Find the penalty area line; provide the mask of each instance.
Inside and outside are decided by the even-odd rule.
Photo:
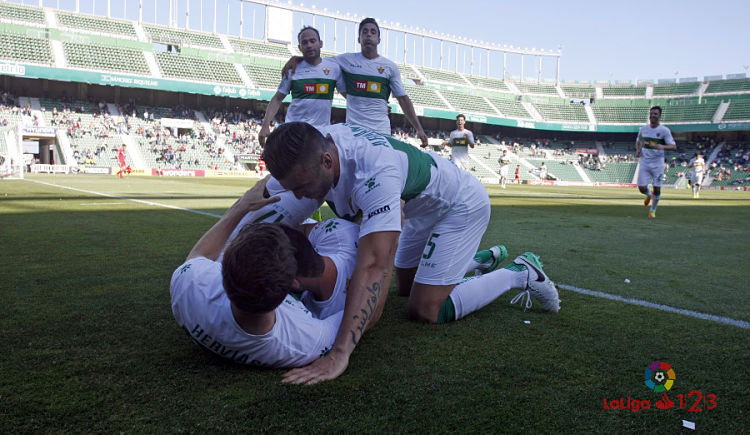
[[[632,298],[628,298],[616,295],[581,288],[564,284],[557,284],[558,288],[585,295],[621,302],[632,305],[640,306],[699,319],[720,323],[745,329],[750,329],[750,322],[704,313],[669,306]]]
[[[217,218],[221,218],[221,215],[175,206],[166,204],[120,196],[99,192],[82,189],[56,184],[48,183],[36,180],[24,180],[31,182],[49,186],[85,193],[100,196],[143,204],[147,205],[167,208]]]

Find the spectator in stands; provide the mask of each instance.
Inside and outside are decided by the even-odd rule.
[[[378,54],[378,46],[380,42],[380,29],[374,18],[365,18],[359,23],[358,40],[361,46],[361,53],[347,53],[331,58],[340,65],[347,83],[347,109],[346,120],[349,124],[361,126],[385,135],[391,135],[388,100],[391,94],[395,96],[405,116],[416,130],[423,147],[428,145],[427,137],[416,114],[414,107],[404,88],[401,78],[401,74],[396,64],[388,59]],[[281,73],[285,77],[291,69],[294,74],[294,69],[302,61],[302,57],[292,57]]]
[[[334,96],[334,85],[340,93],[346,97],[346,88],[343,75],[339,64],[329,58],[321,59],[320,52],[324,42],[320,38],[318,30],[313,27],[305,26],[298,34],[298,48],[303,53],[302,60],[294,71],[290,71],[282,80],[276,93],[267,107],[259,135],[260,144],[264,145],[266,137],[270,134],[270,124],[275,117],[284,98],[291,92],[292,96],[292,101],[287,111],[286,122],[306,122],[314,126],[319,127],[330,125],[332,101]]]
[[[452,161],[460,168],[464,170],[469,170],[469,158],[468,149],[469,147],[474,148],[475,142],[473,132],[465,128],[466,120],[464,114],[459,114],[456,119],[457,128],[450,133],[450,139],[446,141],[441,145],[445,146],[451,146],[452,152]]]

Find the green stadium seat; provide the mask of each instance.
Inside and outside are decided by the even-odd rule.
[[[212,83],[229,83],[242,85],[243,83],[233,64],[218,61],[214,61],[164,52],[156,53],[157,61],[164,75],[168,77],[179,78]]]
[[[123,35],[135,38],[137,37],[135,30],[132,23],[127,21],[122,21],[109,18],[101,18],[96,16],[75,14],[69,12],[57,11],[57,17],[59,24],[66,27],[104,33]]]
[[[0,3],[0,17],[14,21],[21,21],[41,24],[45,24],[45,18],[43,10],[40,8],[32,7],[4,2]]]
[[[144,29],[154,42],[180,44],[207,47],[217,49],[225,49],[219,37],[215,35],[203,32],[187,30],[180,30],[149,24],[143,24]]]
[[[50,64],[53,62],[51,47],[49,41],[44,39],[31,38],[13,34],[4,33],[0,35],[0,59],[4,59],[17,61]]]
[[[150,75],[150,71],[146,62],[145,57],[142,51],[92,45],[63,42],[64,52],[69,65],[76,67],[110,71],[115,71],[145,75]]]

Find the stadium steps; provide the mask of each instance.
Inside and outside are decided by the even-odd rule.
[[[63,46],[61,41],[56,40],[50,40],[50,41],[55,67],[60,68],[67,68],[67,62]]]
[[[72,167],[77,167],[78,163],[75,159],[73,153],[70,140],[65,129],[61,128],[56,130],[57,143],[62,154],[63,159],[65,164]]]
[[[127,145],[127,153],[133,162],[133,168],[138,169],[143,169],[147,168],[144,157],[139,146],[134,138],[129,134],[121,134],[120,139],[121,143]],[[119,167],[119,161],[118,164]]]
[[[561,98],[566,98],[566,96],[564,92],[558,83],[557,85],[556,83],[555,88],[558,94]]]
[[[243,67],[239,64],[234,63],[233,65],[237,73],[242,80],[245,86],[248,87],[255,87],[254,83]],[[225,40],[227,38],[221,38]]]
[[[653,85],[650,85],[646,87],[646,98],[653,98],[654,94],[654,90]]]
[[[535,121],[541,122],[545,121],[544,120],[542,116],[537,110],[535,106],[531,103],[526,101],[521,101],[522,105]]]
[[[46,25],[50,27],[51,28],[58,28],[59,24],[55,12],[51,9],[46,9],[42,12],[44,12],[45,20]]]
[[[587,103],[584,107],[590,124],[597,124],[597,121],[593,111],[590,105]]]
[[[234,51],[231,44],[228,39],[225,35],[218,35],[220,40],[220,41],[224,47],[225,50],[230,53]]]
[[[522,94],[522,93],[516,85],[515,83],[509,80],[510,81],[506,81],[505,84],[509,90],[515,94]]]
[[[498,171],[489,166],[474,154],[470,153],[469,156],[479,167],[483,169],[482,171],[477,171],[476,175],[480,180],[484,182],[488,182],[497,183],[499,180],[498,174],[497,176]]]
[[[149,69],[151,77],[161,78],[163,77],[153,52],[144,51],[143,53],[145,58],[146,63]]]
[[[722,102],[717,109],[715,113],[712,118],[712,123],[717,123],[721,121],[726,113],[730,106],[730,102]]]

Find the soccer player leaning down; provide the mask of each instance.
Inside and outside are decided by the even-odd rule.
[[[434,153],[426,153],[408,144],[361,127],[339,124],[317,130],[307,123],[288,123],[279,127],[268,137],[263,156],[272,175],[299,199],[303,197],[326,201],[338,216],[353,220],[361,219],[356,265],[348,288],[343,319],[331,352],[307,367],[291,371],[285,379],[289,382],[312,383],[337,377],[347,368],[348,360],[374,313],[380,310],[390,287],[392,266],[395,262],[399,296],[409,296],[409,315],[414,320],[432,323],[451,322],[483,307],[511,288],[523,288],[523,294],[534,296],[547,311],[559,311],[559,300],[556,287],[543,271],[538,256],[528,253],[518,256],[510,266],[464,281],[465,270],[472,261],[490,219],[490,205],[486,189],[476,178]],[[403,231],[401,225],[402,199],[404,220]]]

